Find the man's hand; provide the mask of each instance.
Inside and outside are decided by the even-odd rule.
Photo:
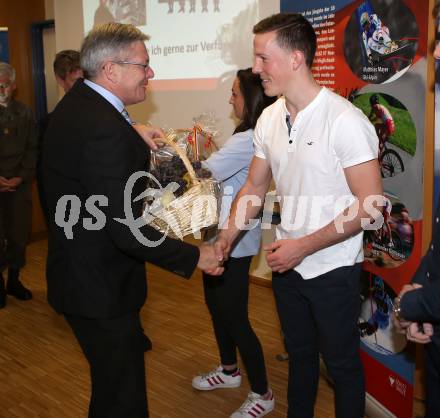
[[[393,321],[396,328],[396,331],[401,334],[405,334],[406,336],[408,328],[412,325],[412,322],[408,321],[403,318],[398,319],[393,314]],[[417,283],[413,283],[415,284],[407,284],[403,286],[398,296],[401,299],[404,294],[406,293],[422,287],[423,286]]]
[[[142,138],[146,144],[150,147],[151,150],[155,151],[162,147],[165,143],[160,140],[164,138],[164,132],[159,128],[154,127],[136,123],[132,126]]]
[[[223,237],[220,234],[216,239],[214,243],[214,249],[217,260],[222,262],[228,259],[231,247],[227,240]]]
[[[407,284],[403,286],[398,296],[400,298],[402,298],[403,295],[409,291],[412,291],[418,289],[422,287],[423,286],[417,283],[412,283],[414,284]]]
[[[394,323],[398,333],[405,334],[408,340],[417,343],[425,344],[431,342],[431,337],[434,332],[433,325],[430,323],[422,323],[406,321],[405,319],[398,320],[394,316]],[[403,286],[398,296],[401,299],[405,293],[413,291],[422,287],[423,286],[417,283],[407,284]]]
[[[10,179],[6,179],[5,177],[0,176],[0,192],[14,192],[15,190],[22,182],[23,181],[21,177],[14,177]]]
[[[23,181],[24,180],[20,177],[13,177],[9,179],[8,182],[7,186],[11,189],[16,189]]]
[[[268,264],[272,271],[282,273],[299,265],[308,254],[303,240],[299,239],[282,239],[264,247],[263,250],[267,251],[266,259]]]
[[[396,331],[397,333],[401,334],[406,335],[406,329],[410,326],[411,322],[404,319],[399,319],[395,316],[394,312],[392,316],[394,327],[395,325]]]
[[[411,322],[411,323],[406,329],[406,335],[408,340],[417,343],[425,344],[431,342],[431,337],[433,334],[433,328],[432,324],[428,323],[424,323],[421,325],[415,322]]]
[[[8,185],[8,181],[5,177],[1,176],[0,177],[0,192],[6,192],[10,191],[10,189]]]
[[[213,245],[209,245],[204,243],[199,248],[200,254],[199,261],[197,267],[199,268],[209,275],[218,276],[222,274],[224,270],[222,266],[222,261],[219,261],[214,250]]]

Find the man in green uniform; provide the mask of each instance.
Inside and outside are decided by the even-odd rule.
[[[19,270],[25,263],[25,251],[31,219],[31,182],[35,169],[36,157],[37,129],[30,109],[13,98],[14,92],[16,88],[14,67],[0,61],[0,273],[0,309],[5,306],[7,293],[21,300],[28,300],[32,298],[32,292],[23,286],[19,279]],[[8,280],[5,287],[3,272],[8,267]]]

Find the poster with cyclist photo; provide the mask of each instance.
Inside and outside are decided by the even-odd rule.
[[[410,159],[415,155],[417,143],[417,135],[415,125],[409,112],[405,106],[393,96],[383,93],[374,93],[354,94],[349,97],[352,103],[362,110],[374,126],[379,140],[379,154],[378,156],[381,167],[381,173],[383,178],[395,177],[405,172],[405,167],[409,167]]]
[[[386,207],[383,213],[384,219],[382,227],[378,229],[364,232],[364,256],[366,261],[372,263],[376,266],[386,268],[394,268],[398,267],[407,260],[410,256],[414,247],[414,226],[407,207],[395,196],[388,193],[386,196],[388,198]]]
[[[379,84],[395,80],[401,76],[408,70],[414,59],[418,47],[419,33],[416,19],[409,8],[400,0],[365,0],[359,5],[351,16],[346,28],[344,42],[344,50],[346,61],[355,75],[362,80],[374,84]]]
[[[358,324],[359,331],[361,336],[361,354],[365,361],[368,355],[369,367],[365,369],[366,379],[375,382],[370,387],[370,394],[377,400],[389,411],[394,412],[387,416],[407,417],[410,406],[407,402],[401,402],[403,393],[409,396],[412,391],[411,383],[414,378],[413,355],[406,350],[407,342],[405,336],[397,332],[392,319],[393,301],[396,296],[396,291],[380,276],[364,271],[361,278],[361,309]]]
[[[393,304],[393,300],[397,296],[393,289],[384,281],[382,277],[367,272],[363,272],[361,280],[361,310],[358,325],[359,332],[361,336],[361,342],[374,351],[386,355],[392,355],[403,351],[407,342],[405,336],[398,333],[392,320]]]

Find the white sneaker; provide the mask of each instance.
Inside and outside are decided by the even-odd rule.
[[[228,375],[224,373],[221,365],[218,368],[206,374],[197,376],[193,378],[192,382],[192,386],[196,389],[201,390],[213,390],[219,388],[235,388],[240,386],[241,382],[241,374],[239,368],[233,375]]]
[[[250,392],[246,401],[242,404],[240,408],[231,415],[230,418],[259,418],[264,416],[270,413],[274,408],[275,403],[273,393],[271,393],[271,398],[267,400],[262,399],[262,396],[254,392]]]

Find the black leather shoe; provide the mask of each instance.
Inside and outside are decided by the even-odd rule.
[[[12,296],[16,297],[17,299],[25,301],[28,300],[32,299],[32,293],[28,288],[24,287],[20,280],[17,279],[12,281],[8,279],[7,289],[7,293]]]

